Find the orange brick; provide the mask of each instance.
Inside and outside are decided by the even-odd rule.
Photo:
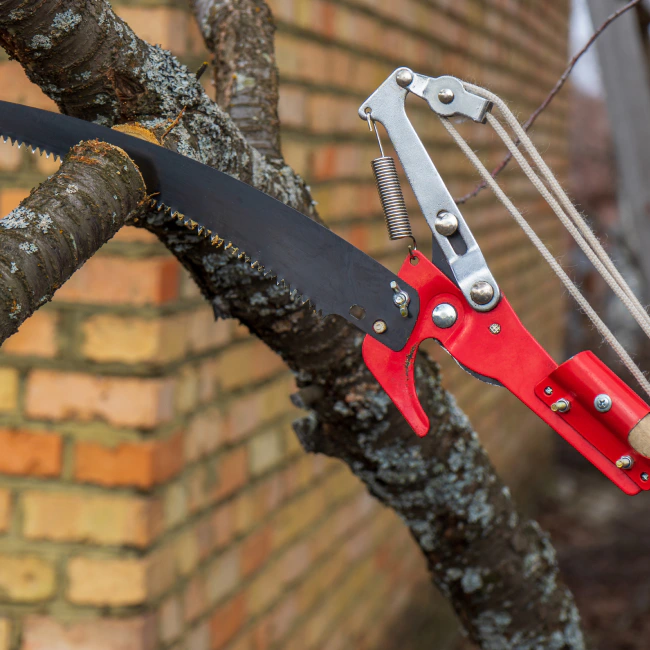
[[[21,201],[29,195],[29,189],[19,188],[5,188],[0,193],[0,218],[5,216],[19,205]]]
[[[0,139],[0,170],[5,171],[16,171],[20,166],[23,159],[21,150],[15,145],[11,146],[10,142],[5,143]],[[1,216],[5,216],[3,213]]]
[[[41,539],[57,541],[72,541],[111,545],[129,544],[143,548],[150,540],[149,514],[146,500],[130,496],[104,496],[54,491],[45,492],[28,490],[22,494],[23,513],[24,517],[23,530],[25,537],[32,539]]]
[[[185,319],[181,317],[172,317],[161,319],[146,319],[134,317],[125,317],[107,314],[98,314],[87,319],[82,326],[83,342],[82,351],[87,358],[100,362],[121,362],[126,363],[149,362],[163,363],[183,356],[187,346],[185,335]]]
[[[96,618],[67,623],[61,623],[48,616],[26,616],[23,634],[23,650],[53,650],[57,648],[69,650],[152,650],[155,635],[155,622],[152,616],[141,616],[130,618]]]
[[[140,38],[154,45],[158,45],[173,52],[176,56],[182,56],[187,53],[188,45],[188,13],[184,10],[167,7],[137,7],[121,5],[116,5],[115,11],[131,28]]]
[[[12,504],[11,502],[12,496],[10,491],[6,489],[0,489],[0,532],[5,532],[9,529],[12,510]]]
[[[50,358],[55,356],[57,352],[56,330],[58,321],[57,313],[44,309],[40,309],[24,322],[16,333],[6,340],[2,345],[1,351],[7,354],[24,356],[29,355]]]
[[[0,650],[9,650],[10,646],[11,638],[11,628],[10,621],[5,618],[0,618]]]
[[[140,604],[145,602],[147,597],[147,577],[146,564],[143,560],[135,559],[126,559],[75,557],[68,562],[67,571],[68,585],[67,596],[71,603],[86,605],[105,606],[127,606]]]
[[[69,302],[91,304],[128,304],[132,305],[163,304],[178,298],[179,289],[179,266],[176,260],[168,256],[143,259],[131,259],[98,255],[93,257],[58,290],[55,300]]]
[[[146,488],[167,480],[183,468],[183,432],[178,432],[165,440],[136,443],[123,443],[111,448],[91,441],[79,441],[75,447],[75,477],[78,481],[94,483],[109,487],[122,486],[131,486]]]
[[[40,557],[29,555],[16,555],[0,554],[0,590],[7,599],[17,602],[35,602],[47,599],[54,593],[56,580],[54,566]]]
[[[272,537],[273,531],[271,526],[265,526],[250,535],[243,541],[241,554],[242,560],[242,572],[245,577],[254,572],[263,565],[270,555],[272,550]]]
[[[225,645],[241,628],[245,619],[246,613],[246,601],[243,593],[239,595],[214,612],[210,619],[211,650],[217,650]]]
[[[19,382],[19,375],[17,369],[5,367],[0,369],[0,412],[11,412],[16,410],[17,406]]]
[[[44,370],[35,370],[28,376],[25,411],[29,417],[54,421],[73,420],[86,422],[98,419],[116,426],[151,428],[173,418],[173,391],[174,385],[172,380],[106,377]]]
[[[214,492],[214,498],[218,500],[230,495],[245,485],[248,479],[248,454],[245,448],[240,447],[234,450],[221,454],[218,459],[216,468],[217,480]]]
[[[58,112],[58,108],[54,102],[42,92],[40,88],[29,80],[18,61],[8,61],[0,63],[0,80],[1,98],[6,101],[27,105],[52,111]]]
[[[50,477],[59,475],[61,471],[62,457],[62,440],[60,436],[55,434],[0,428],[0,473],[15,475]]]

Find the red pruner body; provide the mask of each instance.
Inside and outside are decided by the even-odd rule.
[[[619,378],[590,352],[582,352],[558,366],[521,323],[504,295],[490,312],[480,312],[471,308],[459,288],[419,252],[408,255],[398,276],[416,289],[420,299],[420,310],[417,322],[405,347],[396,353],[374,338],[367,335],[362,346],[365,363],[418,436],[425,436],[429,429],[429,420],[416,395],[414,379],[414,363],[418,348],[425,339],[435,339],[462,365],[473,372],[501,383],[626,493],[631,495],[650,488],[650,443],[650,418],[644,419],[650,412],[650,407]]]

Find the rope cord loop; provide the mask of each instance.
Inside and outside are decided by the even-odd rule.
[[[512,216],[558,277],[567,290],[594,325],[603,338],[612,348],[646,393],[650,396],[650,383],[617,339],[570,278],[527,221],[506,195],[491,174],[448,118],[438,116],[443,125],[492,191]],[[489,99],[503,112],[507,112],[517,125],[518,129],[512,127],[522,143],[528,140],[530,148],[537,154],[531,156],[546,178],[548,173],[561,193],[595,241],[598,242],[589,227],[570,201],[530,140],[503,101],[497,96],[471,84],[465,84],[468,89]],[[637,322],[649,320],[647,314],[636,298],[627,284],[614,267],[615,274],[610,271],[608,275],[620,289],[626,298],[625,306],[629,309],[631,305],[634,309],[632,314]],[[518,155],[513,154],[519,164],[521,158],[537,181],[528,176],[537,189],[541,192],[538,182],[547,194],[548,190],[540,180],[497,120],[488,114],[489,122],[501,138],[500,128]],[[589,257],[597,260],[601,268],[607,272],[607,265],[600,259],[600,255],[592,250]],[[566,216],[552,196],[554,203],[562,213],[563,217],[556,213],[563,223]],[[601,251],[613,268],[613,264],[598,241]],[[588,236],[580,239],[587,244]],[[566,218],[573,228],[577,232],[574,225]],[[527,152],[529,147],[524,144]],[[493,120],[499,127],[494,126]],[[617,280],[617,274],[621,281]],[[630,293],[634,299],[630,299]],[[510,120],[506,119],[510,125]],[[508,142],[504,141],[508,147]],[[522,167],[526,174],[526,169]]]

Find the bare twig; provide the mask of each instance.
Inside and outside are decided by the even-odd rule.
[[[609,16],[592,35],[587,42],[579,52],[575,54],[553,88],[544,100],[539,106],[529,117],[523,125],[524,130],[527,132],[539,116],[548,106],[564,85],[573,69],[580,59],[588,50],[595,41],[606,28],[619,17],[634,7],[640,4],[643,0],[632,0]],[[481,192],[486,186],[486,182],[481,182],[469,193],[455,200],[456,205],[461,205]],[[495,178],[504,170],[512,158],[512,154],[508,152],[501,162],[495,167],[491,173],[492,177]],[[516,140],[516,146],[520,144],[520,140]]]

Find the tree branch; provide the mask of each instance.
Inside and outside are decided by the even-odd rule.
[[[270,10],[263,0],[191,0],[191,5],[207,46],[215,56],[214,79],[217,103],[229,113],[235,123],[251,145],[263,154],[272,158],[280,158],[280,143],[278,111],[278,70],[275,62],[274,43],[275,28]]]
[[[52,299],[54,292],[133,216],[137,213],[139,204],[145,197],[144,182],[138,169],[122,150],[106,143],[92,141],[79,144],[71,150],[56,173],[38,187],[14,210],[0,222],[0,343],[16,331],[22,322],[41,306]]]
[[[580,51],[575,54],[553,88],[544,100],[522,125],[523,129],[527,132],[539,116],[548,106],[564,85],[575,66],[582,56],[588,51],[591,46],[605,29],[620,16],[626,12],[639,4],[643,0],[632,0],[609,16],[592,35]],[[477,195],[488,186],[483,180],[472,191],[461,197],[454,199],[457,205],[461,205]],[[512,154],[508,152],[497,166],[491,171],[491,177],[496,178],[506,167],[512,158]],[[520,143],[518,138],[515,142],[517,148]]]
[[[342,458],[378,498],[403,518],[428,560],[433,580],[451,601],[472,640],[487,650],[498,647],[580,649],[583,645],[574,601],[559,579],[554,554],[546,537],[535,523],[520,520],[507,490],[498,478],[469,423],[440,384],[438,368],[422,353],[416,367],[417,390],[432,423],[430,435],[422,440],[414,435],[362,362],[360,332],[339,318],[320,319],[269,279],[160,213],[149,213],[142,223],[159,237],[191,273],[218,316],[237,318],[281,356],[295,373],[304,403],[313,410],[295,426],[304,448]],[[191,73],[177,63],[170,54],[137,41],[125,25],[117,25],[132,55],[133,71],[123,70],[128,79],[137,79],[142,87],[128,99],[124,110],[115,84],[103,87],[111,108],[103,116],[110,122],[132,115],[160,136],[185,105],[188,109],[163,144],[245,180],[316,219],[311,196],[298,176],[280,162],[270,164],[238,131],[229,118],[207,98]],[[0,37],[18,52],[15,43],[24,41],[20,16],[12,18],[4,3],[0,8]],[[46,90],[54,73],[31,49],[21,60]],[[77,2],[74,9],[91,31],[101,28],[98,17],[108,10],[103,2],[95,0],[86,8]],[[57,55],[62,68],[68,64],[76,42],[73,32]],[[95,78],[105,73],[106,65],[99,60],[87,83],[101,83]],[[55,21],[42,20],[40,34],[48,38]],[[19,4],[23,11],[44,5],[33,0]],[[109,59],[117,55],[107,49]]]

